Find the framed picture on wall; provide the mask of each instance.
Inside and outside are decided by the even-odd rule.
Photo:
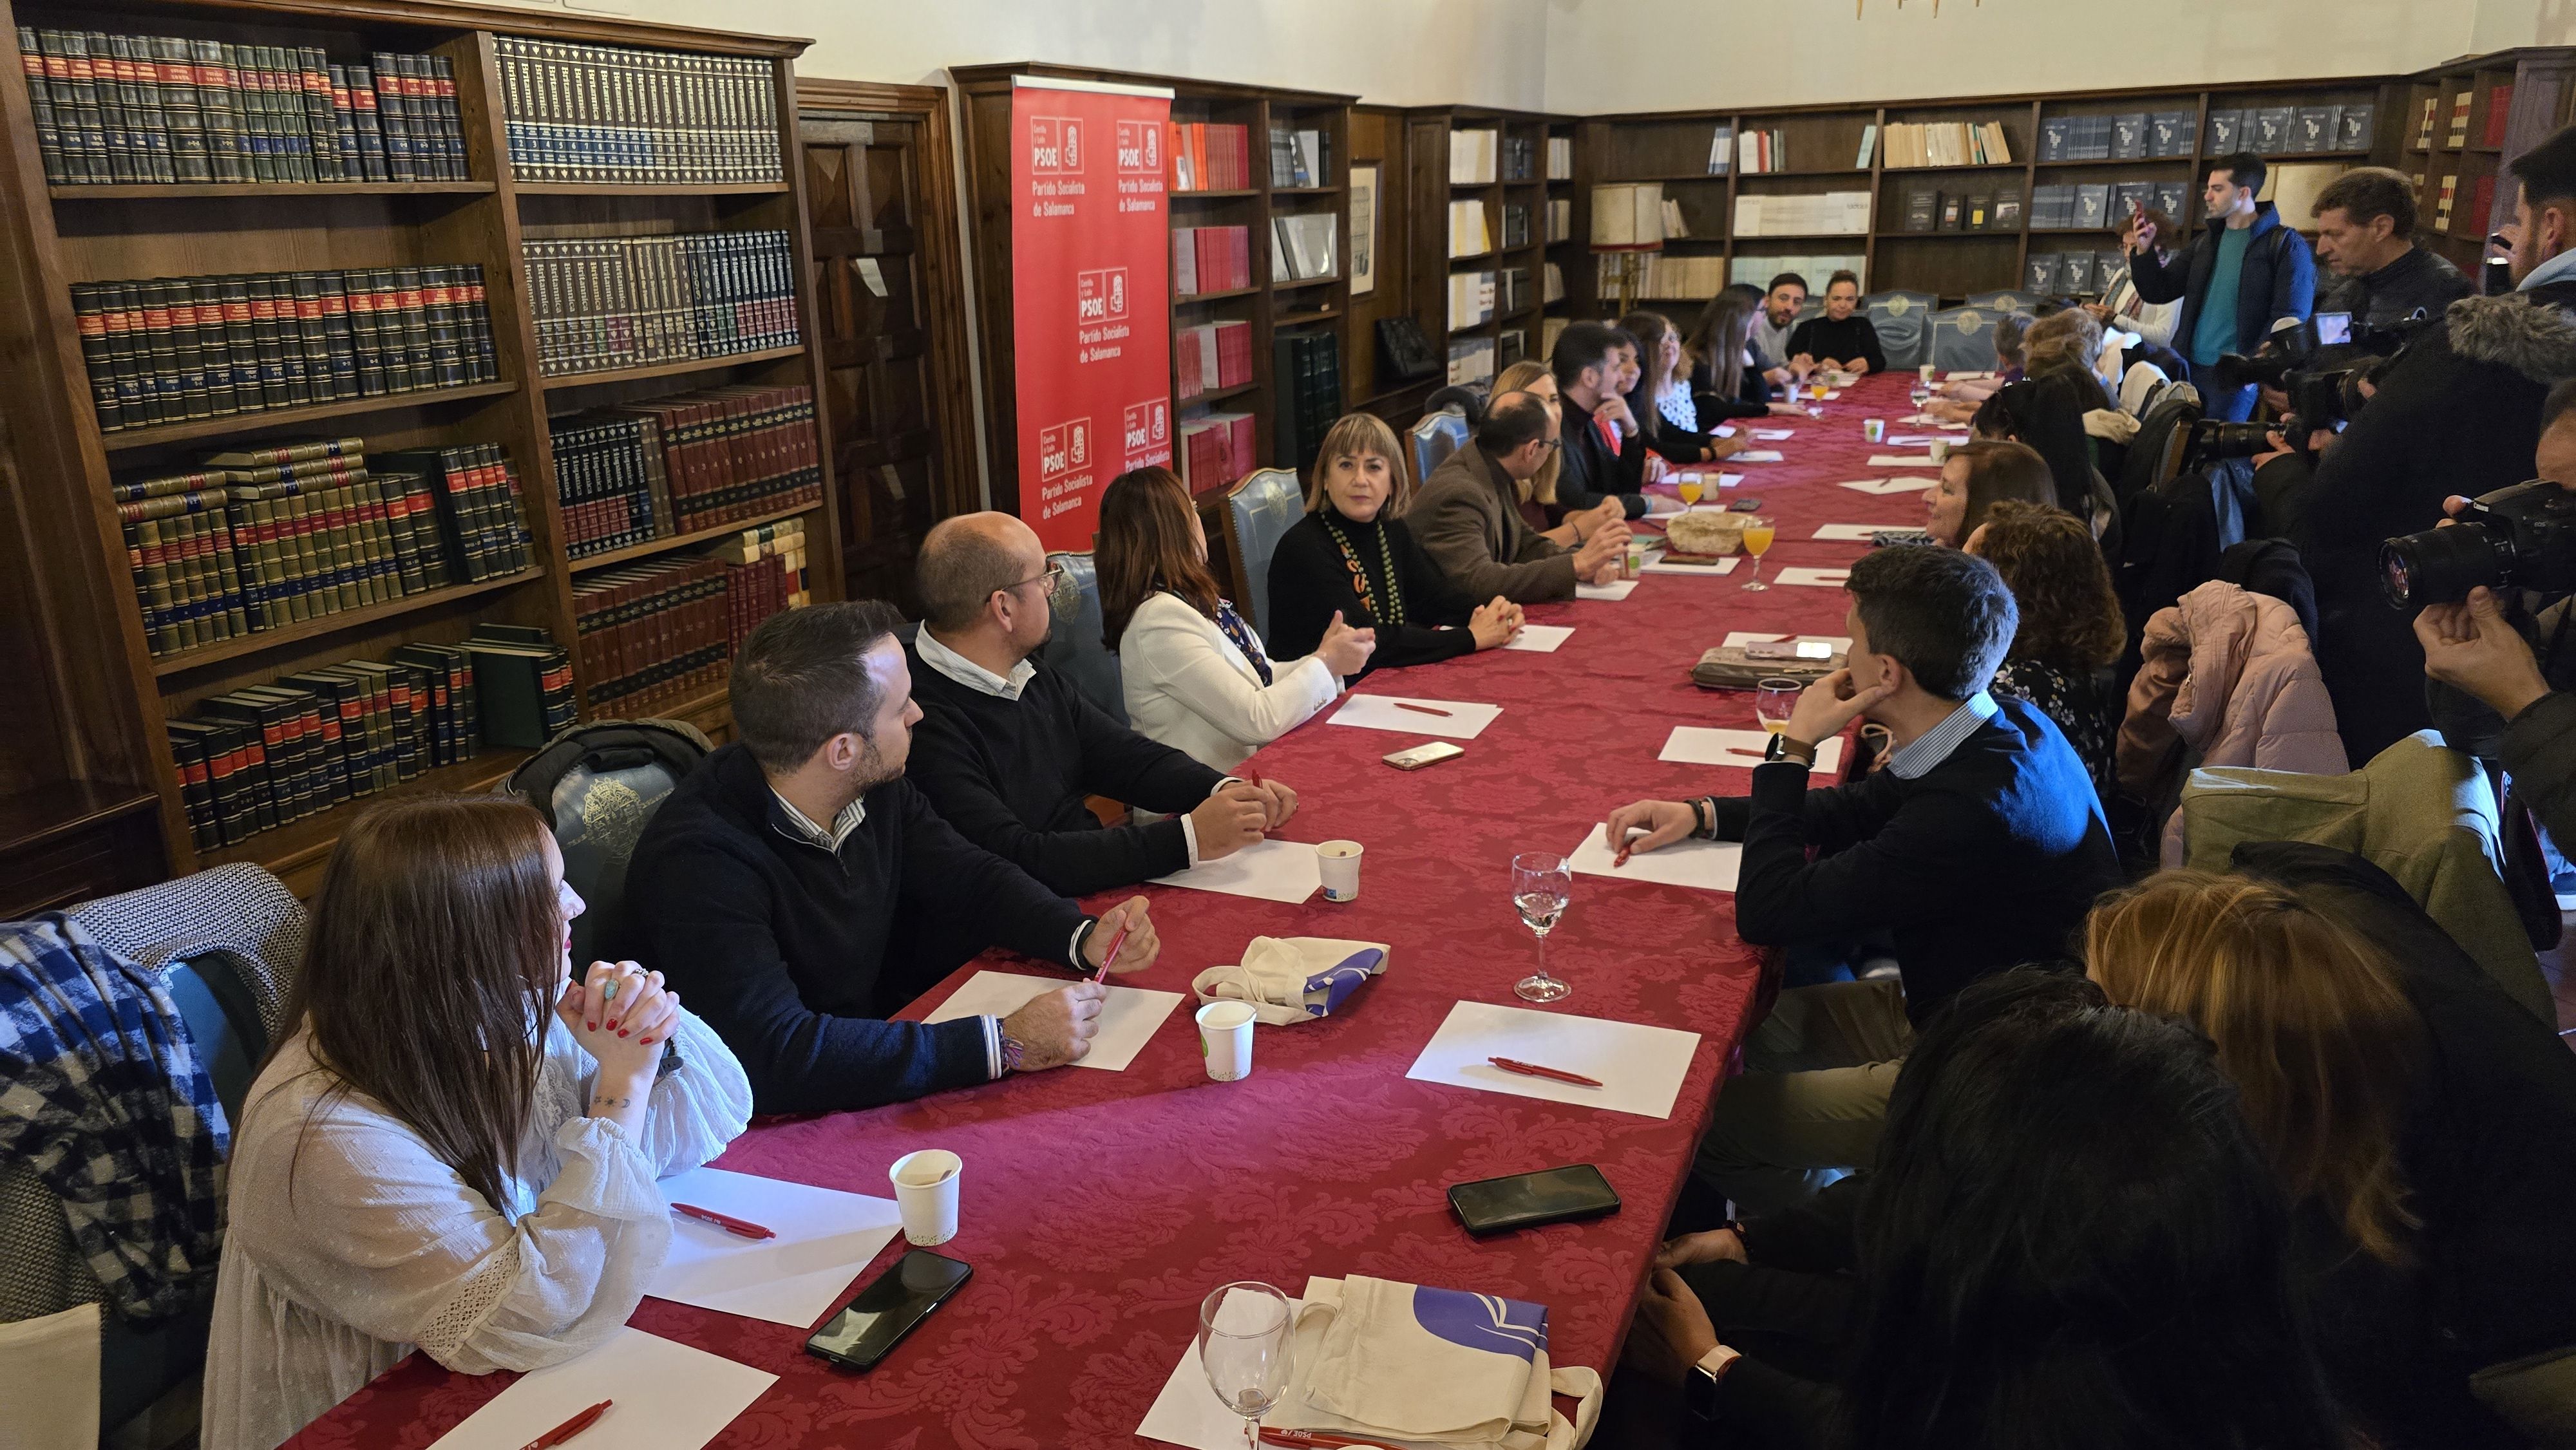
[[[1352,165],[1349,171],[1350,293],[1354,298],[1374,292],[1377,249],[1380,167],[1374,163]]]

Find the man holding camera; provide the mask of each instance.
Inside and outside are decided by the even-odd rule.
[[[2315,288],[2315,260],[2305,239],[2282,224],[2273,204],[2256,200],[2267,175],[2260,156],[2242,151],[2217,161],[2209,171],[2204,189],[2205,231],[2169,260],[2158,256],[2155,226],[2134,212],[2122,230],[2122,246],[2129,254],[2132,283],[2140,297],[2151,304],[2182,300],[2174,332],[2174,346],[2191,364],[2207,417],[2240,422],[2250,417],[2256,397],[2252,384],[2220,388],[2205,378],[2222,355],[2251,353],[2282,320],[2305,321],[2311,313]]]
[[[2336,277],[2317,301],[2316,313],[2348,313],[2355,334],[2394,330],[2420,313],[2424,319],[2439,320],[2450,303],[2473,292],[2471,282],[2444,257],[2412,244],[2417,215],[2410,181],[2398,170],[2365,166],[2342,173],[2319,194],[2312,209],[2317,225],[2316,256]]]
[[[2433,723],[2418,682],[2426,658],[2407,613],[2391,607],[2381,586],[2381,541],[2423,529],[2439,518],[2446,495],[2481,495],[2532,478],[2544,401],[2553,384],[2576,375],[2576,162],[2576,126],[2535,144],[2507,167],[2519,185],[2509,264],[2519,290],[2506,296],[2461,298],[2386,367],[2368,405],[2354,417],[2339,444],[2319,461],[2294,539],[2314,582],[2319,621],[2316,653],[2351,760],[2358,766],[2400,738]]]

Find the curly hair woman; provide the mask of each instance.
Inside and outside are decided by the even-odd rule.
[[[2111,788],[2120,703],[2103,671],[2122,653],[2126,631],[2108,567],[2086,524],[2055,507],[2009,498],[1990,504],[1965,546],[1992,562],[2014,594],[2021,624],[1990,691],[2026,699],[2058,724],[2106,798]]]

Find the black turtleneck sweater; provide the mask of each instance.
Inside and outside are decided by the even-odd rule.
[[[1473,635],[1464,627],[1476,601],[1459,600],[1399,519],[1379,518],[1360,524],[1343,517],[1327,498],[1319,511],[1309,513],[1281,537],[1270,564],[1267,645],[1274,659],[1294,659],[1316,649],[1337,610],[1353,628],[1374,628],[1377,642],[1368,669],[1433,662],[1473,652]],[[1345,553],[1326,524],[1327,515],[1365,572],[1369,596],[1390,616],[1396,613],[1389,600],[1401,602],[1401,623],[1391,623],[1362,602]]]
[[[1850,317],[1837,321],[1828,316],[1817,316],[1800,323],[1791,335],[1788,346],[1791,357],[1806,354],[1821,362],[1829,358],[1841,362],[1866,360],[1871,373],[1885,372],[1887,366],[1885,355],[1872,323],[1865,313],[1855,311]]]

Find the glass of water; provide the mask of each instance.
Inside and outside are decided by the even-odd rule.
[[[1249,1281],[1226,1284],[1206,1297],[1200,1310],[1197,1343],[1204,1371],[1216,1396],[1231,1412],[1244,1418],[1247,1446],[1258,1446],[1260,1420],[1284,1393],[1289,1381],[1295,1317],[1289,1297],[1273,1286]]]
[[[1921,412],[1928,404],[1932,396],[1932,388],[1928,381],[1918,377],[1909,388],[1909,397],[1917,413]]]
[[[1570,902],[1571,869],[1569,860],[1551,853],[1521,853],[1513,858],[1511,891],[1514,903],[1523,922],[1535,933],[1538,944],[1538,971],[1516,982],[1514,990],[1521,998],[1536,1002],[1556,1002],[1570,995],[1570,985],[1548,973],[1545,957],[1545,941]]]

